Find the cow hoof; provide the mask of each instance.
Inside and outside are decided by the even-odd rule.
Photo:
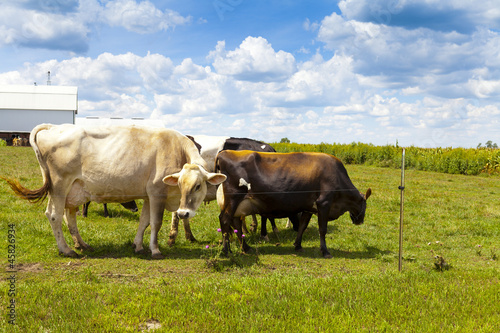
[[[167,243],[169,247],[171,247],[175,245],[175,238],[169,238],[168,242]]]
[[[78,243],[74,245],[77,250],[83,251],[87,251],[91,252],[95,250],[92,247],[85,243],[84,245]]]
[[[186,238],[189,242],[194,243],[199,242],[193,237],[195,236],[189,236],[191,237],[186,237]]]
[[[268,242],[269,242],[269,238],[266,234],[266,236],[261,236],[261,240]]]
[[[323,256],[325,259],[330,259],[334,257],[329,253],[324,253]]]
[[[296,252],[301,252],[301,253],[305,251],[303,250],[302,246],[296,246],[295,249]]]
[[[160,253],[156,253],[151,255],[152,259],[158,260],[160,259],[164,259],[165,257]]]
[[[242,248],[242,252],[246,254],[250,254],[254,252],[254,249],[251,247],[247,245]]]
[[[139,255],[143,255],[147,253],[146,252],[144,249],[141,249],[137,250],[136,248],[135,253],[135,254]],[[135,248],[137,247],[133,246],[135,250]]]
[[[76,258],[78,258],[79,257],[77,253],[75,251],[71,250],[67,252],[61,252],[59,253],[65,257]]]
[[[276,234],[280,233],[279,232],[279,229],[276,227],[277,228],[273,228],[273,232]]]
[[[94,252],[94,248],[90,246],[86,245],[88,246],[82,247],[80,249],[81,251],[90,252]]]

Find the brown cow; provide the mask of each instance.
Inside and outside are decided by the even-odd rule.
[[[371,188],[363,195],[353,185],[342,162],[334,156],[321,153],[264,153],[249,151],[223,151],[218,154],[216,162],[216,170],[227,176],[227,180],[218,188],[217,197],[221,210],[219,218],[224,237],[224,252],[230,251],[228,239],[232,227],[237,230],[237,235],[242,245],[243,252],[251,249],[242,238],[240,217],[255,214],[271,217],[281,218],[302,212],[297,238],[294,245],[296,250],[301,250],[302,235],[308,224],[312,214],[317,214],[320,237],[320,249],[325,258],[331,257],[326,245],[325,237],[327,230],[327,222],[338,218],[348,211],[354,224],[363,224],[365,215],[366,201],[371,194]]]

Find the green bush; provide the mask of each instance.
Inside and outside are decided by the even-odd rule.
[[[8,146],[7,145],[7,144],[5,140],[1,139],[0,140],[0,147]]]

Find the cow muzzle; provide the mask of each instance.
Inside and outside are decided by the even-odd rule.
[[[364,212],[360,212],[363,213],[361,217],[361,214],[355,215],[351,213],[350,214],[351,219],[354,225],[360,225],[364,223]]]
[[[188,219],[194,217],[196,213],[195,211],[188,209],[178,209],[177,211],[177,215],[178,215],[180,219]]]

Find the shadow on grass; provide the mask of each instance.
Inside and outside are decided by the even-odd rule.
[[[190,259],[199,259],[205,252],[201,247],[201,243],[199,248],[177,246],[170,248],[160,246],[160,252],[164,255],[165,259],[151,259],[151,252],[145,244],[143,253],[136,253],[134,249],[132,241],[128,241],[120,244],[110,243],[93,246],[93,251],[79,251],[80,257],[85,257],[95,259],[106,259],[110,258],[114,259],[123,258],[138,258],[146,260]]]
[[[194,243],[182,243],[169,247],[160,245],[160,250],[164,256],[164,260],[194,260],[205,259],[208,267],[218,271],[234,267],[249,267],[259,262],[259,256],[272,255],[285,255],[321,259],[318,230],[316,226],[309,226],[303,237],[303,251],[299,252],[295,251],[293,244],[295,240],[297,233],[291,229],[283,229],[277,234],[269,232],[270,242],[261,242],[260,233],[253,233],[248,235],[247,240],[252,249],[248,254],[242,253],[235,239],[231,242],[231,252],[226,255],[220,254],[220,247],[205,248],[209,242],[201,241]],[[123,258],[138,258],[146,260],[158,260],[151,258],[151,253],[147,244],[144,244],[144,253],[136,254],[131,240],[120,244],[116,243],[92,244],[94,251],[87,251],[79,252],[80,256],[94,259]],[[381,250],[375,247],[366,246],[363,251],[347,251],[328,247],[333,258],[358,259],[371,259],[381,255],[392,253],[386,250]],[[334,225],[328,225],[328,234],[336,234],[341,231]],[[309,246],[304,244],[316,243]],[[126,214],[129,212],[121,212]]]
[[[295,251],[294,246],[278,246],[271,244],[260,244],[257,249],[260,255],[296,255],[300,257],[315,258],[322,258],[320,250],[319,243],[317,246],[303,247],[302,251]],[[372,259],[381,255],[392,254],[392,252],[387,250],[383,250],[373,247],[365,247],[365,250],[361,251],[347,251],[328,247],[329,252],[333,258],[356,259]]]
[[[108,204],[108,213],[110,215],[106,218],[122,218],[130,221],[131,222],[139,222],[140,212],[133,212],[128,210],[124,208],[121,208],[115,205]],[[104,209],[102,204],[97,204],[93,203],[93,206],[89,206],[94,209],[88,213],[89,215],[84,219],[100,218],[104,217]]]

